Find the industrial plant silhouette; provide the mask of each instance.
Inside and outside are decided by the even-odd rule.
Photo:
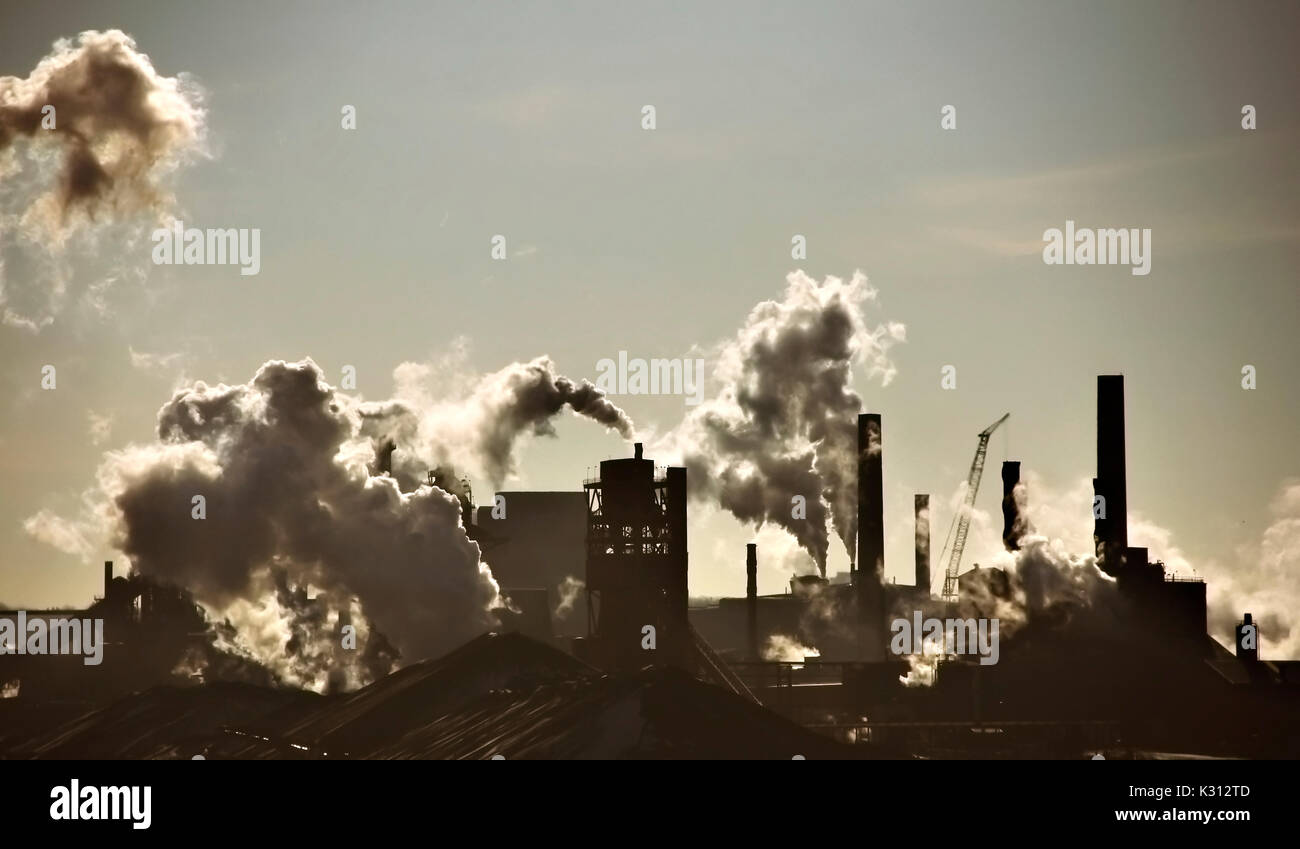
[[[214,646],[212,629],[186,593],[134,575],[117,578],[106,563],[103,598],[84,611],[26,611],[27,618],[103,617],[107,643],[103,665],[87,666],[76,657],[0,654],[0,755],[7,758],[796,758],[1025,757],[1300,756],[1300,662],[1259,658],[1251,612],[1243,611],[1233,651],[1207,635],[1206,583],[1174,575],[1128,540],[1123,376],[1097,379],[1097,465],[1093,506],[1098,567],[1064,593],[1052,591],[1057,567],[1039,562],[1029,538],[1019,461],[1002,464],[1003,542],[1017,557],[1017,570],[960,568],[970,512],[960,511],[950,532],[941,593],[933,592],[929,494],[915,494],[915,584],[884,581],[885,422],[877,412],[858,416],[857,543],[847,576],[792,575],[787,593],[757,595],[758,546],[747,546],[745,594],[694,605],[688,595],[689,556],[687,468],[657,467],[638,442],[631,457],[606,460],[578,492],[502,492],[509,509],[500,519],[458,485],[464,523],[511,603],[498,628],[441,657],[416,660],[358,690],[321,695],[285,687]],[[1005,627],[996,664],[956,653],[932,658],[898,656],[890,647],[891,622],[897,617],[971,620],[1017,610]],[[967,508],[979,491],[988,439],[1005,415],[980,434],[967,485]],[[391,469],[392,445],[379,451],[380,472]]]

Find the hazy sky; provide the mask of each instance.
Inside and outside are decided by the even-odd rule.
[[[262,272],[242,277],[234,266],[150,266],[147,243],[126,259],[145,275],[110,287],[103,312],[74,299],[41,333],[0,325],[0,600],[12,604],[84,603],[99,587],[99,569],[27,536],[21,522],[41,510],[74,515],[104,451],[153,438],[156,412],[182,380],[245,382],[266,359],[312,357],[335,382],[350,363],[365,398],[389,397],[395,365],[440,357],[462,336],[479,372],[549,353],[563,374],[594,379],[605,356],[678,357],[733,335],[756,302],[781,296],[787,272],[847,277],[860,268],[880,293],[867,322],[902,321],[908,338],[890,351],[899,373],[886,388],[862,374],[855,387],[884,421],[888,575],[910,583],[912,492],[934,493],[936,554],[952,515],[941,504],[965,477],[980,429],[1011,411],[991,446],[979,506],[997,515],[1000,460],[1019,459],[1043,495],[1073,493],[1095,470],[1095,375],[1126,374],[1130,510],[1171,536],[1146,540],[1160,557],[1173,545],[1192,566],[1246,571],[1285,481],[1300,476],[1299,419],[1300,101],[1300,7],[1293,3],[822,3],[542,4],[2,2],[0,76],[26,77],[56,40],[89,29],[124,29],[163,75],[189,74],[205,93],[210,157],[180,172],[173,185],[181,217],[191,226],[261,228]],[[577,489],[588,466],[625,451],[617,437],[566,415],[555,439],[530,442],[514,489]],[[1127,266],[1051,267],[1042,262],[1043,231],[1072,219],[1084,227],[1151,228],[1151,274],[1134,277]],[[745,529],[729,518],[696,515],[691,528],[691,590],[698,594],[742,593]],[[617,397],[640,425],[666,430],[685,412],[681,398]],[[788,573],[767,557],[759,590],[778,593]],[[997,533],[973,534],[965,565],[993,552]],[[40,390],[41,365],[58,365],[58,390]],[[489,239],[505,234],[511,258],[491,260]],[[342,105],[357,107],[357,130],[340,129]],[[940,368],[956,366],[958,389],[940,389]],[[792,235],[807,237],[808,259],[791,259]],[[1242,365],[1257,367],[1258,389],[1241,389]],[[1242,105],[1256,107],[1258,130],[1242,130]],[[943,105],[956,106],[956,130],[939,128]],[[641,129],[644,104],[656,106],[657,129]],[[10,285],[37,284],[14,262]],[[831,571],[847,568],[842,548],[833,544]],[[1076,511],[1086,528],[1091,492]]]

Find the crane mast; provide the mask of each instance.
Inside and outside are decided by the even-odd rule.
[[[979,441],[969,474],[963,506],[954,518],[954,525],[950,527],[949,536],[952,537],[954,526],[956,532],[945,576],[942,598],[946,601],[957,602],[958,571],[968,532],[971,513],[983,472],[989,439],[995,430],[1009,417],[1009,412],[979,434]]]

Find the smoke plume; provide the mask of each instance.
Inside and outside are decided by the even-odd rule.
[[[65,261],[70,238],[80,233],[93,243],[97,234],[109,242],[107,228],[137,219],[162,216],[173,201],[162,185],[171,172],[203,151],[204,113],[197,90],[187,79],[161,76],[128,35],[112,30],[82,32],[75,42],[62,38],[26,78],[0,77],[0,246],[7,261],[17,259],[23,281],[32,281],[19,290],[12,287],[0,264],[0,300],[6,323],[36,329],[51,322],[64,303],[71,272]],[[113,278],[113,274],[87,285],[87,295],[97,299]],[[138,233],[114,231],[111,241],[132,240]]]
[[[492,611],[505,605],[489,568],[462,523],[461,481],[442,467],[431,486],[415,470],[422,455],[471,462],[503,476],[514,468],[516,444],[524,433],[553,433],[552,420],[565,406],[630,436],[633,423],[592,387],[555,374],[549,359],[539,358],[466,383],[463,397],[436,404],[364,401],[331,388],[314,362],[268,361],[247,384],[209,386],[201,382],[176,392],[158,413],[158,442],[107,453],[98,473],[98,489],[87,496],[90,515],[74,522],[45,512],[27,521],[28,532],[49,542],[90,552],[101,537],[128,556],[136,572],[189,590],[215,621],[230,628],[221,650],[258,660],[287,682],[320,690],[353,688],[388,672],[396,663],[440,655],[498,623]],[[343,643],[344,626],[354,629],[354,648]],[[386,471],[405,462],[405,474]]]
[[[328,386],[316,364],[307,360],[297,363],[267,362],[247,384],[209,386],[201,382],[178,392],[158,413],[158,443],[108,453],[98,475],[113,543],[141,574],[186,588],[218,618],[229,619],[250,652],[290,682],[316,684],[328,678],[363,682],[373,676],[374,647],[367,655],[367,624],[387,636],[406,661],[440,654],[495,624],[491,611],[498,601],[498,586],[462,526],[459,502],[444,490],[427,486],[404,493],[390,476],[371,477],[366,467],[376,459],[354,400]],[[359,634],[355,651],[341,645],[339,615],[350,616]]]
[[[867,374],[887,385],[896,373],[887,350],[906,336],[903,324],[889,323],[869,330],[862,313],[863,303],[876,300],[876,292],[857,271],[848,282],[829,276],[822,284],[798,270],[788,275],[783,300],[762,302],[753,309],[735,338],[721,345],[714,374],[717,393],[693,410],[667,439],[686,465],[693,496],[714,500],[741,521],[759,526],[769,522],[790,532],[809,553],[824,576],[828,546],[828,517],[850,553],[856,533],[856,415],[862,411],[862,400],[852,387],[854,367],[866,365]],[[806,516],[795,513],[794,496],[805,498]]]
[[[589,381],[576,382],[556,372],[553,362],[545,355],[526,363],[515,363],[474,380],[450,379],[446,372],[459,370],[455,358],[439,367],[405,362],[395,370],[396,400],[361,405],[365,432],[378,440],[390,439],[409,450],[396,463],[395,475],[411,475],[402,465],[418,461],[425,468],[445,469],[451,479],[459,473],[473,473],[486,478],[495,488],[517,471],[516,451],[524,435],[554,436],[553,420],[564,408],[617,432],[626,439],[633,439],[634,425],[630,418]]]
[[[1259,626],[1260,657],[1271,660],[1300,658],[1300,569],[1300,480],[1290,479],[1283,482],[1270,506],[1272,520],[1258,541],[1238,548],[1235,569],[1207,563],[1204,571],[1208,580],[1210,630],[1230,649],[1235,643],[1234,627],[1248,611]]]

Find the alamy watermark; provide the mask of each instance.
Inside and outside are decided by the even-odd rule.
[[[922,611],[916,610],[911,620],[896,617],[892,622],[890,648],[894,655],[978,655],[980,665],[991,665],[997,663],[999,656],[999,620],[995,618],[947,619],[923,618]]]
[[[703,402],[703,381],[704,359],[656,359],[628,358],[626,351],[619,351],[617,362],[609,358],[600,359],[596,365],[599,374],[595,386],[609,396],[618,395],[686,395],[685,404],[692,407]]]
[[[0,654],[35,655],[83,655],[83,665],[98,666],[103,660],[103,618],[85,619],[37,616],[29,617],[25,610],[19,610],[14,618],[0,616]]]
[[[1143,277],[1151,271],[1151,229],[1102,229],[1076,228],[1074,220],[1067,220],[1064,232],[1058,228],[1048,228],[1043,235],[1045,244],[1042,255],[1044,263],[1050,265],[1132,265],[1131,274]]]
[[[211,229],[185,228],[182,221],[176,219],[171,227],[154,229],[151,239],[155,244],[152,253],[154,264],[180,265],[237,264],[241,266],[240,273],[245,276],[257,275],[260,270],[260,229]]]
[[[147,830],[151,824],[151,786],[81,786],[79,780],[73,778],[68,786],[57,785],[51,789],[50,819],[58,821],[93,820],[129,820],[135,830]]]

